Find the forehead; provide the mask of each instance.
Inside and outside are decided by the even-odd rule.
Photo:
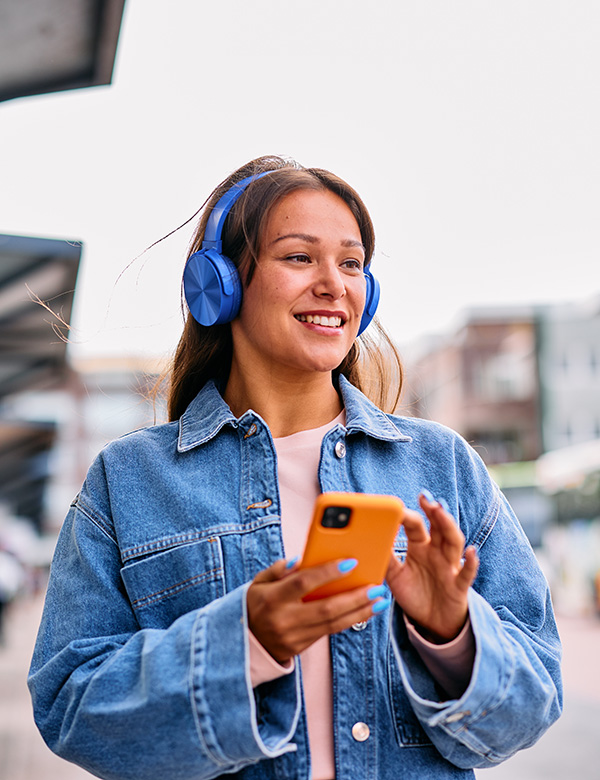
[[[328,190],[310,190],[302,189],[290,193],[279,200],[272,208],[265,226],[264,239],[266,244],[284,235],[294,233],[310,235],[319,238],[338,238],[343,241],[350,239],[361,241],[361,236],[358,224],[348,205],[338,196]]]

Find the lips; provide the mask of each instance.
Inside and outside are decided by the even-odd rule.
[[[337,328],[341,327],[343,320],[341,316],[337,315],[333,315],[329,316],[321,314],[298,314],[294,317],[299,321],[326,327]]]

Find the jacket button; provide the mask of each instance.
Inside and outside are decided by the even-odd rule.
[[[351,626],[353,630],[359,632],[364,630],[367,626],[367,621],[359,621],[361,622],[357,622]]]
[[[369,738],[370,734],[370,730],[367,724],[363,722],[358,722],[353,725],[352,730],[352,735],[355,740],[359,742],[364,742]]]
[[[335,446],[334,451],[336,456],[341,459],[345,457],[346,453],[346,447],[343,441],[338,441]]]

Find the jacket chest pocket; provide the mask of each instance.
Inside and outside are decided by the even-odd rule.
[[[216,537],[182,545],[129,563],[120,572],[134,612],[141,628],[166,628],[182,615],[199,608],[224,595],[225,588],[222,553],[220,539]]]

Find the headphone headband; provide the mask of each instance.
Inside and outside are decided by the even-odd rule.
[[[225,221],[231,209],[247,187],[253,180],[257,180],[273,171],[268,171],[247,177],[234,184],[219,200],[210,213],[205,230],[202,249],[214,249],[221,254],[222,251],[222,242],[221,237]]]

